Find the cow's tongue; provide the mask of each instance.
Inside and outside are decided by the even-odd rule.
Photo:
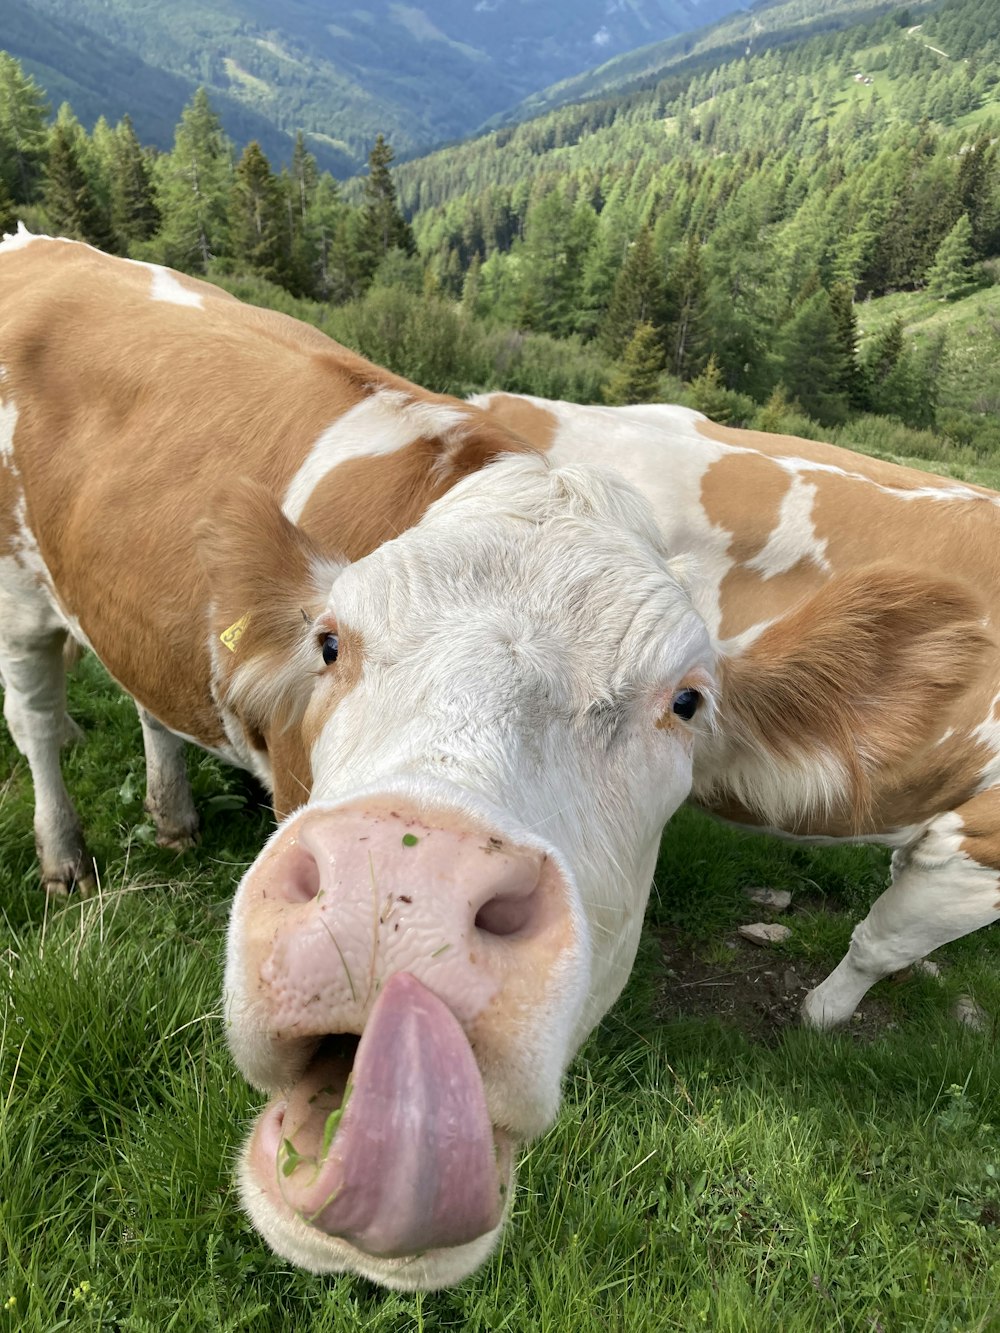
[[[346,1067],[336,1056],[319,1057],[287,1100],[277,1164],[282,1197],[306,1222],[375,1256],[400,1256],[466,1243],[494,1228],[500,1220],[504,1203],[495,1146],[480,1073],[465,1034],[448,1007],[410,974],[392,975],[373,1006],[358,1047],[340,1122],[329,1118],[340,1102]]]

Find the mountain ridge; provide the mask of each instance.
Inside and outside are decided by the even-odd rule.
[[[102,114],[112,121],[128,109],[142,140],[167,149],[183,105],[199,85],[206,87],[229,135],[239,142],[256,137],[276,164],[288,159],[296,130],[303,129],[321,165],[343,177],[360,168],[377,133],[385,133],[402,159],[475,132],[482,123],[545,86],[588,67],[596,58],[711,22],[739,7],[740,0],[595,0],[531,2],[527,0],[423,0],[422,5],[385,0],[350,6],[343,0],[291,0],[279,7],[269,0],[8,0],[2,44],[48,91],[54,102],[68,99],[83,122],[90,125]]]

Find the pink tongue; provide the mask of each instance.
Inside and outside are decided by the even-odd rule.
[[[394,1257],[467,1243],[498,1225],[504,1203],[495,1147],[480,1074],[465,1034],[448,1007],[408,973],[391,976],[372,1009],[357,1050],[347,1102],[325,1157],[317,1115],[293,1093],[285,1117],[285,1147],[278,1159],[278,1177],[285,1200],[308,1223],[373,1255]],[[314,1142],[307,1145],[296,1132],[296,1119]],[[323,1105],[323,1099],[314,1093],[308,1106]],[[289,1161],[309,1154],[289,1171]],[[316,1079],[307,1077],[302,1087],[314,1086]]]

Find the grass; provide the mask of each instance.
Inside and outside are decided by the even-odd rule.
[[[950,1332],[1000,1330],[1000,1059],[995,1036],[962,1031],[948,1016],[952,996],[970,990],[990,1013],[1000,1014],[1000,931],[982,932],[947,949],[943,984],[920,978],[879,988],[865,1006],[879,1021],[830,1038],[767,1023],[753,1036],[738,1007],[723,1023],[706,1008],[714,992],[682,971],[688,963],[722,971],[736,923],[753,918],[741,889],[760,882],[793,890],[792,940],[760,963],[818,973],[836,962],[854,921],[884,881],[886,854],[870,847],[819,850],[736,833],[683,810],[667,832],[639,960],[629,990],[570,1070],[559,1124],[526,1154],[511,1222],[496,1258],[455,1290],[419,1297],[388,1294],[356,1279],[324,1279],[295,1271],[267,1251],[238,1212],[230,1170],[256,1099],[231,1068],[218,1013],[224,927],[234,881],[266,837],[267,816],[253,810],[239,776],[192,752],[191,772],[205,827],[202,847],[179,858],[151,846],[142,812],[140,737],[131,706],[88,659],[71,685],[71,708],[89,739],[67,756],[67,775],[103,871],[99,899],[47,907],[36,885],[27,770],[4,734],[0,825],[4,927],[0,959],[0,1330],[399,1330],[669,1330]],[[750,985],[737,993],[749,1013],[759,992]]]

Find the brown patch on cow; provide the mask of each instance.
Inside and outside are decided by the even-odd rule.
[[[728,554],[734,559],[743,562],[753,559],[764,548],[779,520],[781,505],[792,484],[792,476],[769,458],[749,453],[726,454],[706,470],[701,487],[701,503],[709,522],[733,534]]]
[[[754,625],[778,618],[791,606],[819,588],[829,575],[813,559],[803,558],[786,571],[770,576],[748,566],[765,548],[780,521],[781,505],[793,482],[792,475],[769,458],[749,453],[725,455],[708,468],[702,481],[701,504],[711,524],[732,534],[726,555],[735,562],[722,579],[719,588],[719,639],[731,639]]]
[[[957,811],[962,820],[961,850],[977,863],[1000,871],[1000,789],[991,788],[973,797]],[[996,908],[1000,912],[1000,898]]]
[[[941,732],[941,721],[982,671],[996,645],[982,626],[982,608],[971,590],[950,581],[886,566],[837,575],[815,595],[765,630],[744,653],[722,663],[723,695],[720,724],[728,748],[747,753],[774,753],[786,760],[832,755],[843,767],[849,780],[841,817],[854,832],[868,828],[879,797],[875,789],[880,772],[900,766],[913,751]]]
[[[315,486],[299,517],[303,531],[323,537],[324,545],[351,561],[360,559],[419,522],[430,505],[459,481],[507,453],[535,453],[533,447],[469,409],[469,426],[457,439],[421,438],[389,454],[352,458],[332,468]]]
[[[516,395],[494,394],[483,410],[493,420],[499,422],[502,427],[512,432],[541,452],[546,452],[552,447],[559,425],[558,419],[553,412]]]

